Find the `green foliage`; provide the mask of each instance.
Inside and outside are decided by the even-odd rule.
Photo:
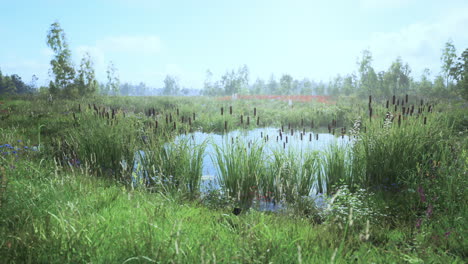
[[[105,90],[100,93],[106,94],[113,95],[119,95],[120,93],[120,80],[118,76],[117,69],[113,63],[114,62],[110,62],[107,69],[106,74],[107,72],[107,83],[105,86]]]
[[[222,146],[215,146],[216,153],[215,158],[220,177],[220,184],[225,191],[228,197],[234,197],[240,207],[246,209],[250,207],[258,189],[258,182],[259,180],[265,172],[265,167],[263,152],[263,145],[257,142],[252,144],[247,144],[244,142],[239,140],[234,144],[230,144],[227,142]]]
[[[167,75],[164,81],[163,94],[166,95],[178,95],[180,90],[179,84],[178,83],[175,77],[168,75]]]
[[[75,78],[75,70],[71,61],[71,51],[69,48],[66,38],[64,30],[60,26],[59,22],[54,22],[50,27],[47,36],[47,44],[49,48],[51,48],[54,53],[54,56],[50,63],[52,68],[51,70],[54,77],[54,81],[51,81],[50,92],[55,95],[58,95],[60,91],[64,91],[65,95],[69,93],[73,93],[74,86],[73,82]]]

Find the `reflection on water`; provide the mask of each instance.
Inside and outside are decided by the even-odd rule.
[[[311,151],[325,151],[330,145],[337,144],[340,146],[346,145],[351,141],[349,137],[345,135],[339,137],[326,133],[316,133],[309,131],[282,131],[277,128],[258,128],[251,130],[238,130],[223,134],[196,132],[185,135],[180,135],[175,139],[175,143],[182,140],[188,140],[197,145],[202,143],[208,141],[203,159],[203,166],[201,184],[201,192],[207,192],[214,189],[220,189],[219,180],[219,174],[215,158],[216,153],[215,146],[221,146],[234,143],[237,140],[241,140],[247,144],[264,141],[264,151],[265,155],[272,155],[273,151],[282,150],[287,151],[292,150],[298,153],[303,153]],[[139,150],[135,155],[134,174],[140,179],[148,177],[141,165],[141,160],[145,155],[144,151]],[[270,202],[257,201],[256,207],[261,210],[272,211],[281,209],[281,205]],[[318,206],[323,206],[324,200],[322,195],[313,196]]]

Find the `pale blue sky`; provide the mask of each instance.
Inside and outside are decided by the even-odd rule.
[[[49,64],[52,55],[46,45],[46,33],[51,23],[58,20],[65,31],[76,66],[85,51],[89,52],[94,60],[98,79],[104,82],[109,61],[113,61],[118,70],[121,82],[137,83],[141,81],[153,87],[162,87],[165,74],[176,75],[185,87],[202,88],[206,70],[211,69],[216,80],[225,72],[245,64],[250,68],[251,84],[258,77],[268,80],[272,72],[278,79],[282,74],[287,73],[298,79],[307,78],[328,82],[335,75],[355,72],[357,59],[363,49],[369,48],[374,58],[373,66],[378,71],[387,69],[391,62],[399,56],[409,63],[413,71],[412,75],[418,78],[426,66],[435,75],[439,73],[441,49],[448,39],[453,39],[458,54],[468,46],[468,1],[390,0],[320,1],[293,0],[285,1],[265,1],[245,0],[229,1],[213,0],[209,1],[91,0],[74,1],[58,0],[27,1],[19,0],[0,0],[0,69],[7,74],[17,73],[28,83],[34,73],[39,77],[39,84],[47,83]]]

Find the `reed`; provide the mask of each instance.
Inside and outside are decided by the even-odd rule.
[[[217,167],[220,178],[219,182],[222,188],[228,196],[236,200],[237,205],[245,209],[251,207],[254,198],[257,194],[259,178],[262,178],[265,171],[265,165],[263,151],[264,145],[262,141],[254,142],[248,148],[244,141],[240,140],[233,144],[229,144],[227,141],[221,146],[214,145],[215,152],[215,156],[212,157]]]

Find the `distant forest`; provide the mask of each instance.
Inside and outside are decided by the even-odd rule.
[[[338,75],[327,83],[306,78],[299,80],[288,74],[284,74],[278,79],[272,74],[268,80],[259,79],[251,80],[248,66],[244,65],[235,70],[228,71],[218,80],[213,80],[213,73],[207,69],[205,83],[201,89],[190,89],[180,86],[178,78],[167,74],[162,84],[162,88],[151,88],[142,82],[137,85],[126,83],[121,84],[115,65],[110,61],[107,70],[107,83],[100,83],[96,80],[93,60],[89,54],[85,54],[80,63],[79,67],[75,67],[71,59],[71,53],[64,32],[59,23],[55,22],[51,26],[47,35],[47,44],[55,54],[50,62],[51,68],[51,81],[47,87],[36,87],[37,78],[33,76],[31,82],[27,84],[17,74],[3,75],[0,69],[0,94],[16,94],[39,93],[68,98],[75,98],[97,94],[108,95],[139,96],[162,95],[192,95],[223,96],[236,94],[307,95],[326,95],[335,96],[346,95],[386,97],[396,94],[416,94],[430,97],[457,98],[463,97],[468,100],[468,47],[458,55],[451,39],[445,43],[441,51],[441,69],[434,77],[430,69],[425,69],[421,76],[414,76],[409,64],[399,57],[394,60],[386,71],[376,72],[372,66],[373,58],[370,50],[364,50],[358,60],[356,72],[344,75]]]

